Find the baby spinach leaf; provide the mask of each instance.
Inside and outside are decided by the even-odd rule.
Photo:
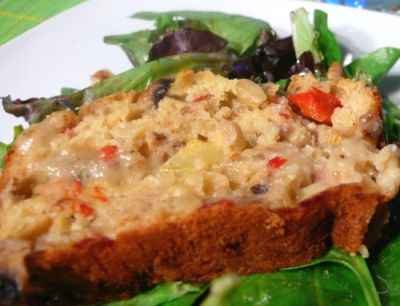
[[[366,54],[355,60],[344,68],[345,71],[349,77],[356,78],[362,78],[366,76],[370,78],[373,83],[378,84],[380,80],[384,77],[395,64],[400,57],[400,48],[385,47],[387,48],[380,48],[373,52]]]
[[[187,302],[191,303],[191,298],[193,298],[197,294],[196,298],[204,292],[204,288],[200,286],[196,286],[180,282],[170,282],[161,284],[151,290],[144,293],[138,295],[131,299],[115,302],[103,305],[104,306],[172,306],[190,306],[191,304],[183,304]],[[189,296],[189,299],[185,299],[186,296]]]
[[[127,55],[129,59],[134,66],[138,66],[142,65],[147,62],[149,52],[153,43],[150,40],[154,32],[150,30],[144,30],[128,34],[108,36],[104,37],[104,42],[108,44],[117,45],[121,46],[121,47]]]
[[[320,10],[314,10],[314,24],[315,30],[318,34],[318,39],[317,39],[319,47],[323,55],[325,64],[328,68],[332,63],[342,63],[343,56],[342,51],[339,45],[333,32],[329,30],[328,23],[328,15],[324,12]]]
[[[358,280],[360,284],[368,305],[381,305],[378,294],[368,267],[364,259],[360,256],[351,255],[346,252],[333,248],[326,254],[326,255],[320,258],[315,260],[307,266],[314,266],[318,264],[325,263],[335,263],[343,266],[347,268],[354,273]]]
[[[30,123],[39,122],[52,112],[64,109],[78,110],[83,103],[118,92],[124,92],[132,90],[142,90],[146,88],[148,84],[161,78],[173,75],[184,69],[210,69],[220,73],[224,73],[225,66],[229,64],[231,59],[228,55],[208,53],[187,53],[150,62],[136,68],[131,69],[125,72],[111,77],[97,83],[87,88],[66,96],[58,96],[50,98],[33,98],[26,100],[13,100],[9,97],[2,98],[3,107],[6,112],[23,117]]]
[[[211,294],[201,306],[250,306],[254,305],[265,306],[316,306],[329,305],[352,306],[380,306],[381,304],[372,279],[364,259],[358,256],[351,256],[344,252],[334,249],[323,257],[314,261],[310,264],[281,271],[276,273],[264,274],[256,274],[242,277],[233,286],[221,292],[212,287],[218,284],[217,280],[212,283]],[[216,291],[219,295],[214,296]]]
[[[320,63],[322,59],[322,56],[320,52],[318,42],[318,38],[313,26],[309,20],[308,12],[304,8],[300,8],[290,13],[292,28],[292,32],[293,42],[297,58],[299,58],[306,52],[311,52],[313,56],[315,63]]]
[[[229,48],[235,50],[238,54],[242,54],[255,44],[261,33],[264,30],[270,31],[271,29],[268,23],[262,20],[239,15],[235,15],[218,12],[196,11],[170,11],[168,12],[140,12],[133,15],[132,17],[148,20],[156,20],[162,16],[166,17],[167,16],[174,19],[186,19],[201,24],[206,29],[226,40]]]
[[[269,274],[255,274],[241,278],[239,283],[234,289],[225,294],[225,298],[217,303],[211,303],[211,295],[202,306],[251,306],[255,305],[264,306],[326,306],[330,305],[351,306],[363,306],[367,304],[362,291],[356,277],[344,267],[336,264],[326,264],[321,267],[312,267],[299,270],[285,271]]]
[[[383,305],[388,306],[396,306],[400,305],[400,240],[400,236],[398,236],[385,247],[378,255],[376,259],[374,259],[370,265],[372,271],[375,279],[376,285],[380,294]]]

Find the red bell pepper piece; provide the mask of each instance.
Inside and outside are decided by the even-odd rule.
[[[326,93],[316,88],[312,88],[312,89],[306,92],[296,94],[288,96],[289,102],[297,107],[302,115],[307,118],[311,119],[317,122],[327,124],[331,124],[331,117],[336,107],[341,106],[341,102],[334,94]]]
[[[267,162],[268,167],[272,168],[273,169],[278,169],[284,165],[287,161],[288,160],[284,158],[279,156],[277,156],[271,159]]]
[[[100,159],[105,161],[109,161],[114,160],[118,151],[118,147],[114,145],[107,145],[100,149],[101,154],[100,155]]]

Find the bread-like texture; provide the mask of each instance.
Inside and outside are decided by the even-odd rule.
[[[319,124],[303,117],[291,108],[286,97],[278,96],[276,86],[272,84],[258,85],[248,80],[229,80],[208,71],[199,72],[185,71],[177,75],[169,90],[155,83],[143,92],[120,93],[86,104],[77,115],[68,111],[55,113],[23,133],[7,156],[4,170],[0,177],[0,271],[17,280],[25,303],[41,305],[48,299],[65,304],[88,303],[127,297],[163,281],[178,280],[204,283],[226,272],[245,274],[272,271],[305,263],[321,255],[331,244],[356,253],[365,242],[370,222],[385,209],[385,203],[398,192],[400,181],[399,149],[396,145],[379,146],[382,129],[380,97],[376,89],[361,82],[339,78],[321,82],[310,74],[293,78],[287,94],[295,94],[315,87],[336,95],[342,103],[333,113],[332,125]],[[161,100],[153,99],[161,93],[168,92]],[[374,225],[385,220],[380,217]]]
[[[355,253],[362,243],[370,221],[381,201],[380,196],[364,193],[362,186],[352,185],[344,185],[333,188],[305,201],[297,208],[272,211],[256,203],[243,206],[225,201],[199,210],[190,216],[174,222],[156,224],[150,227],[121,234],[117,239],[112,240],[101,237],[84,240],[63,249],[55,248],[31,253],[27,256],[26,261],[31,280],[29,289],[32,301],[43,301],[39,297],[57,293],[70,298],[69,302],[92,302],[125,297],[163,281],[181,280],[193,282],[207,282],[224,273],[231,272],[243,275],[260,272],[270,272],[285,267],[303,264],[322,254],[329,245],[330,237],[335,245]]]

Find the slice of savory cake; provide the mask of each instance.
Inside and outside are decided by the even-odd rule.
[[[227,272],[243,274],[273,271],[280,268],[302,264],[322,254],[331,243],[350,252],[357,252],[365,241],[368,226],[376,214],[383,221],[384,204],[397,193],[400,182],[399,151],[396,145],[381,146],[382,125],[380,97],[376,89],[362,82],[335,77],[320,82],[312,74],[294,75],[286,94],[279,94],[275,84],[258,85],[249,80],[230,80],[207,71],[183,71],[173,80],[162,80],[154,83],[144,92],[119,93],[87,104],[77,114],[67,111],[53,113],[40,123],[33,125],[20,136],[8,156],[0,181],[0,272],[16,282],[23,295],[37,302],[47,295],[59,300],[64,294],[75,301],[94,302],[118,296],[125,297],[162,281],[175,280],[203,282]]]

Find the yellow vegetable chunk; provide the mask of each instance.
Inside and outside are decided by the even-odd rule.
[[[176,170],[181,171],[204,170],[209,169],[213,165],[222,161],[223,159],[223,149],[213,143],[205,142],[198,140],[192,140],[184,147],[180,150],[173,156],[161,167],[161,171],[167,171]]]

